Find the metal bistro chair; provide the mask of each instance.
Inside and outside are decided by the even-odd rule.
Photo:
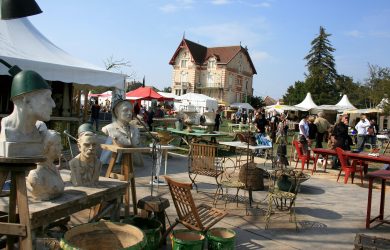
[[[217,188],[215,193],[215,197],[222,189],[219,179],[220,176],[223,172],[223,165],[222,167],[223,159],[218,156],[218,147],[215,145],[202,144],[196,143],[192,143],[190,146],[189,158],[188,171],[189,177],[191,181],[194,185],[198,193],[198,188],[195,182],[196,177],[199,175],[207,176],[215,178]]]
[[[344,183],[346,184],[348,181],[349,176],[351,175],[352,179],[352,184],[354,180],[354,175],[356,172],[360,172],[361,184],[363,184],[363,166],[357,166],[358,161],[354,160],[353,159],[351,164],[350,165],[347,158],[348,157],[343,154],[344,150],[338,147],[337,146],[336,151],[337,155],[339,159],[341,166],[340,171],[338,175],[337,182],[338,182],[342,171],[343,173],[344,171]]]
[[[186,227],[191,230],[206,232],[208,230],[226,216],[227,212],[211,207],[205,204],[200,204],[196,206],[191,192],[192,188],[192,183],[184,183],[178,182],[166,176],[164,176],[169,188],[172,198],[175,207],[179,218],[175,222],[174,224],[170,226],[166,232],[165,236],[179,223],[183,224]]]
[[[300,186],[301,182],[299,179],[299,175],[300,171],[283,169],[280,169],[273,171],[270,177],[268,196],[268,207],[265,218],[266,226],[265,224],[265,229],[269,229],[269,224],[272,214],[274,214],[276,209],[280,211],[288,212],[290,216],[289,221],[294,222],[297,230],[298,228],[295,211],[295,203]]]

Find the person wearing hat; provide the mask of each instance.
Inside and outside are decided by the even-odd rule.
[[[25,70],[16,74],[13,79],[11,89],[11,100],[14,104],[13,112],[8,116],[3,118],[1,122],[0,143],[0,156],[7,157],[28,157],[42,155],[43,149],[42,138],[36,126],[37,121],[49,121],[52,110],[55,106],[55,103],[51,96],[52,92],[47,82],[37,73],[33,71]]]
[[[130,102],[120,99],[113,104],[113,116],[115,121],[109,124],[102,128],[103,133],[104,133],[113,139],[113,144],[123,147],[128,147],[135,146],[139,144],[139,137],[140,137],[138,128],[134,125],[129,123],[132,119],[132,114],[133,108]]]

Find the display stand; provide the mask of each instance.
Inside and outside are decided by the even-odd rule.
[[[15,158],[6,158],[0,157],[0,186],[2,191],[5,181],[10,173],[11,185],[9,197],[8,222],[6,223],[0,223],[0,234],[7,235],[7,249],[13,249],[15,237],[20,237],[20,249],[32,249],[32,236],[30,219],[29,214],[28,201],[25,175],[26,171],[36,168],[36,163],[45,161],[45,157]],[[19,219],[19,223],[17,223],[17,214],[16,212],[18,208]]]
[[[131,193],[132,198],[133,210],[134,215],[137,215],[137,202],[135,184],[135,179],[133,166],[132,159],[132,153],[150,152],[150,148],[144,147],[146,148],[126,148],[120,147],[115,145],[101,144],[101,149],[111,151],[111,157],[106,173],[105,177],[118,179],[126,181],[130,183]],[[130,194],[128,188],[124,197],[124,202],[125,206],[124,215],[129,217],[130,199]],[[119,174],[112,172],[116,162],[119,153],[123,154],[122,155],[121,166],[121,173]]]

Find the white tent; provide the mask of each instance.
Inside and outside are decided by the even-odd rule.
[[[312,99],[310,92],[308,92],[304,100],[300,103],[294,106],[300,108],[301,108],[305,110],[308,110],[313,109],[318,107],[314,102]]]
[[[323,110],[326,111],[342,112],[345,110],[352,110],[356,109],[350,102],[347,96],[348,95],[343,95],[343,96],[339,102],[335,105],[321,105],[316,108],[313,109],[312,112],[318,112]]]
[[[348,99],[347,95],[344,94],[342,98],[335,106],[337,106],[339,110],[356,109],[356,107],[350,103],[349,99]]]
[[[166,98],[170,98],[177,99],[178,96],[172,93],[166,92],[156,92]]]
[[[254,108],[248,103],[233,103],[229,106],[233,108],[245,109],[250,110],[254,110]]]
[[[188,93],[177,97],[176,99],[180,101],[179,103],[175,101],[174,106],[176,111],[183,110],[195,110],[200,113],[202,113],[207,110],[206,109],[210,111],[214,110],[215,112],[218,108],[218,102],[217,100],[206,95],[194,93]]]
[[[285,111],[306,111],[306,109],[300,108],[295,106],[285,105],[279,104],[279,101],[278,103],[274,105],[270,105],[265,107],[265,111],[268,113],[274,113],[272,112],[283,113]]]
[[[35,28],[27,18],[21,18],[10,20],[0,20],[0,58],[12,65],[17,65],[24,70],[33,70],[39,73],[44,78],[48,80],[72,83],[87,84],[97,86],[123,86],[125,75],[117,73],[110,72],[76,58],[70,55],[52,43]],[[5,66],[0,65],[0,75],[9,75],[8,70]]]

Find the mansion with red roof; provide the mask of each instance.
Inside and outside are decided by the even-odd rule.
[[[191,92],[204,94],[213,98],[217,99],[220,103],[229,104],[237,102],[245,102],[248,96],[253,96],[253,75],[257,73],[247,49],[241,46],[214,47],[208,48],[204,46],[183,38],[169,63],[173,68],[172,93],[178,95],[182,95]]]

